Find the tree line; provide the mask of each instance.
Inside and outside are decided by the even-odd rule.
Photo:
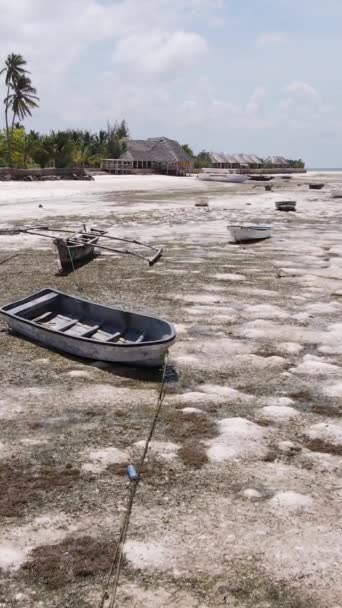
[[[77,166],[84,167],[100,167],[103,158],[117,158],[126,151],[126,139],[130,136],[127,124],[125,120],[108,125],[106,129],[94,133],[87,130],[76,130],[52,131],[48,134],[41,134],[32,130],[27,132],[21,124],[16,124],[11,132],[10,157],[8,153],[8,142],[6,130],[0,132],[0,166],[6,166],[18,168],[47,167],[54,167],[61,168]]]
[[[32,83],[26,60],[19,54],[12,53],[8,55],[0,72],[5,87],[4,110],[5,129],[0,130],[0,166],[19,167],[23,168],[32,167],[55,167],[62,168],[72,166],[84,166],[99,167],[103,158],[117,158],[126,151],[126,141],[129,136],[129,129],[125,120],[112,124],[108,123],[106,128],[94,133],[87,130],[75,129],[52,131],[47,134],[41,134],[32,130],[27,133],[22,123],[28,116],[32,116],[32,111],[39,107],[39,98],[36,89]]]

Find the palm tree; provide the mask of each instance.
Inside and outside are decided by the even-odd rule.
[[[11,53],[7,57],[4,68],[0,71],[0,75],[5,74],[5,83],[7,87],[7,94],[4,101],[5,105],[5,119],[6,125],[7,147],[8,164],[11,165],[10,136],[8,114],[10,106],[10,92],[19,78],[29,73],[25,68],[27,62],[20,54]]]
[[[32,85],[31,79],[25,74],[21,74],[13,81],[12,88],[13,92],[8,95],[5,100],[6,108],[11,107],[13,113],[10,134],[8,141],[9,145],[9,159],[11,162],[11,151],[14,127],[16,119],[23,121],[28,115],[32,116],[31,110],[38,106],[39,97],[36,95],[37,91]]]

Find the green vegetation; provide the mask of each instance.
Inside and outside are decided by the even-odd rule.
[[[20,54],[13,53],[8,55],[3,68],[0,71],[0,75],[4,75],[7,94],[4,100],[5,110],[6,138],[7,148],[6,153],[8,165],[12,167],[12,151],[14,140],[15,123],[18,119],[21,121],[27,117],[32,115],[32,110],[37,107],[39,99],[36,94],[37,92],[33,86],[28,72],[25,67],[27,62]]]
[[[34,131],[26,132],[22,123],[27,117],[32,115],[32,110],[38,107],[39,98],[29,76],[26,60],[19,54],[11,53],[6,59],[4,65],[0,70],[0,76],[3,76],[5,88],[4,106],[5,128],[0,133],[0,166],[6,166],[18,168],[39,167],[54,167],[61,168],[74,166],[91,167],[99,167],[102,159],[107,157],[116,158],[126,151],[126,140],[129,136],[129,129],[125,120],[107,125],[107,129],[95,133],[85,130],[52,131],[47,134],[40,134]]]
[[[290,160],[289,158],[289,166],[292,168],[305,168],[305,163],[302,159],[294,160]]]
[[[18,168],[41,167],[55,167],[60,168],[76,166],[85,167],[99,167],[103,158],[116,158],[126,151],[126,140],[129,133],[126,121],[112,125],[108,125],[107,130],[102,130],[97,133],[92,133],[86,130],[53,131],[48,134],[40,134],[32,130],[27,133],[24,127],[20,124],[14,125],[11,135],[10,149],[11,163],[8,162],[8,142],[6,130],[0,131],[0,166],[12,166]]]
[[[211,167],[211,162],[209,154],[207,151],[203,150],[197,155],[195,155],[193,151],[189,145],[187,144],[183,144],[182,147],[187,154],[193,159],[194,163],[194,168],[196,169],[200,169],[204,168]]]

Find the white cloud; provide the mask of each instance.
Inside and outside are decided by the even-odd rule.
[[[131,64],[131,67],[151,73],[161,73],[166,71],[179,70],[183,70],[192,65],[197,58],[206,53],[207,49],[207,43],[198,33],[177,31],[171,33],[157,31],[131,35],[119,41],[114,54],[114,62],[119,63]]]
[[[298,81],[295,81],[286,86],[285,91],[293,96],[297,99],[307,102],[308,101],[312,101],[316,102],[320,100],[320,97],[317,91],[312,86],[307,83]]]
[[[287,43],[289,39],[287,34],[283,32],[270,32],[268,33],[264,33],[260,35],[257,39],[257,46],[263,47],[268,46],[274,46],[283,45]]]
[[[326,0],[323,7],[321,0],[277,0],[276,11],[274,0],[262,0],[263,6],[269,2],[267,30],[257,38],[258,52],[253,52],[254,39],[246,26],[246,3],[232,3],[226,0],[101,0],[0,0],[0,62],[10,52],[22,53],[27,60],[41,99],[40,107],[26,123],[29,128],[44,129],[70,127],[101,128],[109,120],[126,117],[133,135],[140,137],[162,134],[186,140],[195,147],[211,147],[218,149],[254,149],[259,153],[281,152],[282,143],[286,138],[296,150],[322,133],[335,133],[337,157],[340,152],[336,128],[341,129],[338,109],[342,102],[342,91],[336,84],[336,66],[330,57],[338,57],[342,47],[338,32],[321,29],[312,28],[312,17],[326,12],[326,21],[342,13],[342,0]],[[290,17],[295,7],[300,14],[304,5],[310,17],[305,23],[305,32],[300,32],[298,23],[292,32]],[[289,33],[280,31],[279,10],[284,23],[289,23]],[[308,155],[314,148],[321,155],[321,146],[307,144]],[[302,128],[307,129],[306,138],[296,134]],[[0,99],[4,91],[0,81]],[[258,83],[267,83],[267,90]]]

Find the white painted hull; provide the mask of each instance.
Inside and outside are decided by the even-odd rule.
[[[159,366],[163,363],[166,353],[176,340],[176,333],[173,324],[158,318],[101,305],[48,288],[0,308],[0,313],[6,320],[10,329],[17,333],[41,344],[46,347],[83,358],[137,366]]]
[[[226,175],[222,175],[208,174],[204,173],[198,175],[198,179],[205,181],[209,181],[229,183],[240,183],[238,184],[244,183],[249,180],[249,176],[238,174]]]
[[[86,359],[134,366],[155,367],[162,365],[169,348],[175,343],[176,338],[168,341],[168,343],[153,345],[141,345],[126,347],[123,344],[116,348],[111,345],[98,343],[96,344],[92,341],[83,340],[82,338],[70,340],[70,337],[51,333],[47,336],[44,328],[35,327],[19,319],[7,318],[8,327],[16,333],[26,337],[33,341],[38,343],[45,347]]]
[[[228,226],[228,230],[230,231],[232,237],[235,242],[243,242],[248,241],[263,240],[271,237],[272,233],[272,226],[260,225],[261,226],[254,225],[256,226],[250,225],[252,226]]]

